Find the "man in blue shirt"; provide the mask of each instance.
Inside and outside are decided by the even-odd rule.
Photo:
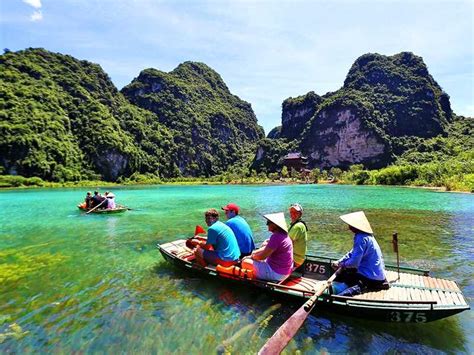
[[[239,260],[240,252],[237,241],[233,232],[228,226],[218,220],[219,215],[216,209],[209,209],[205,214],[205,220],[207,225],[209,226],[206,241],[195,239],[193,240],[197,246],[194,253],[199,264],[206,266],[207,264],[220,265],[227,267],[236,264]],[[212,246],[213,250],[208,250],[208,246]]]
[[[352,250],[332,265],[335,268],[341,268],[342,270],[334,281],[344,283],[351,288],[340,293],[346,295],[356,294],[361,292],[366,289],[380,289],[387,288],[388,284],[385,275],[385,268],[381,250],[373,234],[372,228],[363,211],[360,211],[340,216],[354,234],[354,242]]]
[[[221,209],[225,211],[226,216],[228,220],[225,224],[231,228],[234,233],[237,240],[240,251],[240,258],[250,255],[255,248],[252,231],[251,231],[250,227],[244,218],[238,215],[240,209],[239,206],[233,203],[229,203]]]

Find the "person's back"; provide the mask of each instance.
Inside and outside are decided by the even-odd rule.
[[[307,228],[305,224],[301,221],[297,221],[297,222],[291,225],[288,234],[293,243],[293,255],[295,266],[300,266],[304,262],[307,251]]]
[[[250,227],[244,218],[238,215],[227,220],[225,224],[231,228],[237,240],[241,255],[240,257],[250,255],[255,248],[252,231],[251,231]]]
[[[94,191],[94,196],[92,198],[92,207],[96,207],[103,202],[104,198],[96,191],[95,193]],[[102,205],[101,206],[102,208]]]
[[[90,209],[92,207],[93,199],[92,201],[92,196],[91,192],[87,192],[85,200],[85,205],[87,209]]]
[[[290,217],[292,222],[289,229],[288,234],[293,243],[293,256],[295,267],[297,268],[303,264],[304,262],[307,251],[307,227],[305,223],[301,220],[303,212],[303,209],[301,205],[297,203],[293,203],[289,208]]]
[[[115,199],[114,197],[108,197],[107,200],[107,209],[114,209],[116,208],[116,204]]]
[[[267,243],[263,243],[261,247],[253,251],[251,255],[242,259],[241,266],[244,269],[250,270],[255,278],[264,280],[281,281],[291,274],[293,267],[293,244],[287,233],[288,230],[283,211],[281,212],[263,215],[267,222],[268,230],[272,233]]]
[[[219,258],[225,261],[234,261],[239,259],[240,255],[240,250],[235,236],[231,228],[219,221],[216,221],[209,227],[207,237],[207,243],[212,244]]]
[[[373,235],[358,230],[354,237],[354,247],[349,254],[347,258],[343,258],[343,261],[346,268],[355,268],[362,275],[373,280],[384,280],[385,278],[384,272],[385,267],[381,250],[377,241]]]
[[[285,275],[290,274],[293,267],[293,244],[291,240],[287,234],[281,231],[277,231],[272,234],[267,245],[269,248],[275,251],[267,258],[267,262],[274,271],[279,274]]]

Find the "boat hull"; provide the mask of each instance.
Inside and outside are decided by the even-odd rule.
[[[400,268],[400,278],[393,266],[387,266],[387,278],[391,284],[390,289],[372,292],[368,292],[352,297],[343,297],[326,293],[318,297],[318,307],[313,308],[315,312],[322,310],[355,317],[395,323],[425,323],[449,317],[470,308],[456,283],[452,281],[430,277],[426,270],[407,268]],[[202,267],[194,262],[192,254],[185,244],[185,239],[157,246],[165,260],[180,268],[206,277],[228,281],[245,287],[252,286],[300,305],[313,295],[318,283],[328,279],[332,272],[331,263],[334,259],[318,256],[307,256],[303,273],[294,273],[281,283],[277,283],[260,280],[253,280],[235,276],[220,272],[213,266]]]
[[[126,212],[129,209],[126,207],[121,206],[114,209],[97,209],[89,213],[102,214],[113,214]],[[90,210],[80,205],[76,206],[81,210],[85,212],[87,212]]]

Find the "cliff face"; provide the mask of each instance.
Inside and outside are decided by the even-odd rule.
[[[263,129],[257,124],[257,120],[250,105],[236,96],[232,95],[219,75],[203,63],[185,62],[169,73],[151,69],[144,70],[131,84],[122,89],[123,94],[133,103],[156,114],[160,122],[180,134],[174,140],[185,148],[178,152],[179,169],[183,175],[204,175],[208,176],[225,171],[231,164],[240,161],[256,148],[256,142],[263,137]]]
[[[306,139],[302,143],[305,152],[309,152],[309,159],[313,162],[318,162],[318,166],[323,168],[338,167],[347,167],[352,164],[357,164],[362,163],[368,166],[376,167],[381,166],[386,155],[386,146],[384,141],[371,129],[367,127],[357,114],[355,110],[350,108],[338,109],[329,108],[320,111]]]
[[[450,106],[449,99],[429,73],[421,57],[405,52],[392,56],[385,56],[377,54],[366,54],[357,59],[351,68],[341,89],[321,97],[312,92],[302,96],[285,100],[283,104],[281,133],[276,138],[293,142],[298,150],[308,156],[309,167],[346,167],[352,164],[362,164],[370,168],[377,168],[387,165],[395,159],[396,155],[403,152],[403,146],[397,144],[396,138],[415,137],[429,138],[443,133],[453,116]],[[261,161],[266,154],[260,150]]]

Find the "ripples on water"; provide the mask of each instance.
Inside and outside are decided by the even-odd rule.
[[[305,217],[310,227],[310,252],[338,256],[351,248],[351,238],[345,226],[338,218],[340,214],[363,209],[369,217],[387,261],[393,263],[396,259],[391,249],[391,234],[395,229],[399,232],[401,260],[409,265],[432,269],[433,275],[457,280],[472,307],[474,294],[473,277],[474,241],[474,199],[472,195],[439,193],[417,189],[339,186],[165,186],[116,189],[117,200],[136,209],[121,215],[87,215],[75,210],[76,203],[83,198],[84,191],[78,189],[2,191],[0,197],[0,352],[74,352],[220,353],[226,350],[236,353],[255,353],[273,333],[298,307],[252,289],[240,289],[231,285],[199,278],[176,269],[163,260],[156,249],[156,244],[190,236],[196,224],[204,225],[203,212],[210,207],[218,208],[230,201],[239,203],[254,231],[256,240],[261,241],[269,237],[261,214],[286,210],[291,202],[300,202],[305,207]],[[308,352],[430,353],[437,352],[460,353],[474,351],[472,311],[429,324],[402,325],[355,319],[319,311],[309,317],[286,350]]]

